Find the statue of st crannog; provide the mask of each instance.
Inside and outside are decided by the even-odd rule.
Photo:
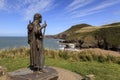
[[[42,18],[41,14],[37,13],[34,15],[34,17],[33,22],[30,21],[27,28],[28,28],[28,43],[30,46],[30,69],[34,71],[42,71],[44,67],[44,56],[45,58],[44,54],[43,41],[43,40],[45,32],[45,29],[47,25],[45,21],[43,25],[40,25],[41,22],[42,24]]]

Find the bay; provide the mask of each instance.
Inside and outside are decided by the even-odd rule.
[[[29,46],[27,42],[27,37],[0,37],[0,49],[10,48],[19,47],[25,46]],[[44,47],[50,49],[56,49],[54,50],[59,49],[59,46],[58,41],[60,41],[60,39],[46,38],[44,40]]]

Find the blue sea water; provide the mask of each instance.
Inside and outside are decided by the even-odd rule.
[[[21,47],[24,46],[29,46],[27,42],[27,37],[0,37],[0,49],[7,48]],[[59,46],[58,41],[60,41],[60,39],[46,38],[44,40],[44,47],[50,49],[59,49]]]

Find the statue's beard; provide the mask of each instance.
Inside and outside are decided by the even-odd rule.
[[[35,20],[36,23],[39,24],[37,23],[42,23],[42,21],[40,20]]]
[[[40,21],[39,19],[39,23],[42,23],[41,19]]]

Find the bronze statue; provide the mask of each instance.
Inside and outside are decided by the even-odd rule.
[[[41,27],[40,23],[42,22],[42,16],[38,13],[37,12],[34,16],[34,18],[33,22],[30,21],[27,28],[28,28],[28,43],[30,46],[30,69],[34,71],[38,71],[43,70],[44,66],[44,52],[43,43],[43,39],[45,32],[46,25],[47,26],[46,22],[44,22],[44,23]],[[43,30],[44,28],[44,31],[41,30]]]

